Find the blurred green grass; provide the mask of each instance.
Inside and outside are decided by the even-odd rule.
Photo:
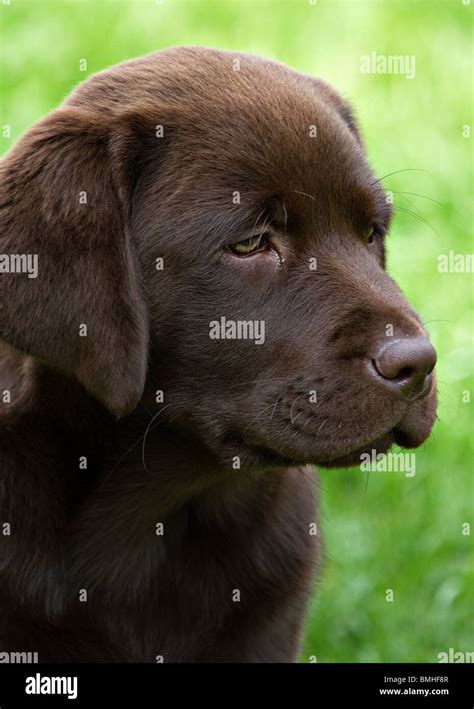
[[[328,80],[353,103],[377,176],[400,171],[383,181],[398,208],[389,241],[389,270],[421,315],[438,350],[439,419],[431,439],[416,453],[417,475],[411,479],[396,473],[371,473],[368,479],[359,470],[321,471],[322,518],[327,560],[308,617],[302,662],[316,655],[318,662],[433,662],[441,650],[472,651],[474,634],[472,606],[473,569],[472,536],[462,535],[462,524],[472,523],[473,499],[472,403],[463,403],[463,392],[473,392],[472,274],[438,273],[438,254],[472,252],[472,142],[462,131],[472,120],[472,64],[470,58],[472,7],[456,0],[422,2],[412,1],[292,1],[174,0],[154,1],[86,0],[14,0],[1,6],[1,124],[11,126],[11,137],[3,137],[2,152],[30,125],[59,103],[80,80],[112,64],[171,45],[193,44],[255,52]],[[411,81],[400,75],[361,75],[359,58],[374,50],[379,54],[416,55],[416,77]],[[385,601],[385,589],[394,589],[394,602]],[[80,72],[80,59],[87,60],[87,72]]]

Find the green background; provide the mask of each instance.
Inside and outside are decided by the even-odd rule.
[[[422,661],[436,662],[439,651],[473,651],[472,595],[473,577],[472,535],[463,534],[463,524],[472,523],[473,499],[471,431],[472,425],[472,274],[438,272],[438,256],[453,251],[464,254],[472,252],[472,143],[463,126],[471,126],[472,106],[470,47],[473,7],[458,0],[438,2],[330,1],[235,1],[166,0],[159,2],[103,0],[40,1],[0,0],[1,18],[2,126],[10,126],[12,138],[3,137],[4,151],[29,126],[59,103],[81,79],[112,64],[171,45],[192,44],[247,51],[274,58],[328,81],[353,103],[377,177],[402,170],[384,180],[385,189],[393,190],[396,215],[389,239],[388,267],[422,317],[438,351],[439,420],[429,441],[416,452],[416,477],[408,478],[399,473],[371,472],[369,478],[359,470],[321,471],[322,523],[326,551],[323,571],[308,615],[302,661],[386,662]],[[379,54],[416,55],[416,76],[412,81],[401,75],[361,74],[360,57],[374,50]],[[394,589],[394,602],[386,602],[386,589]],[[87,59],[87,72],[80,72],[80,59]]]

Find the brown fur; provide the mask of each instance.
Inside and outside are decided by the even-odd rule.
[[[391,322],[397,338],[425,337],[419,320],[384,270],[383,239],[391,214],[383,193],[366,162],[361,141],[348,107],[329,86],[276,63],[242,54],[186,47],[162,52],[100,72],[77,88],[63,105],[30,129],[1,162],[1,253],[39,254],[39,277],[0,273],[0,337],[7,343],[1,353],[0,388],[12,390],[12,403],[0,405],[1,522],[11,524],[11,534],[1,536],[0,650],[38,651],[40,661],[193,661],[287,661],[296,659],[319,545],[309,526],[316,521],[311,465],[354,464],[363,449],[386,450],[394,439],[416,447],[429,435],[435,412],[434,384],[428,394],[408,403],[376,380],[366,369]],[[209,340],[209,322],[222,318],[265,321],[266,342]],[[274,249],[250,258],[237,258],[227,246],[265,228],[271,231]],[[361,235],[376,222],[377,242],[370,248]],[[318,391],[317,407],[307,399],[311,390]],[[87,337],[79,337],[79,325],[87,324]],[[156,390],[164,391],[164,403],[156,403]],[[80,589],[87,589],[87,602],[79,602]],[[164,270],[156,270],[156,258],[164,258]],[[307,266],[317,256],[317,271]],[[317,139],[308,135],[315,124]]]

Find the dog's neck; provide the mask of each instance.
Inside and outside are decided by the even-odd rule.
[[[39,375],[31,409],[9,428],[0,446],[0,459],[3,445],[11,467],[11,447],[18,447],[17,466],[8,471],[5,487],[22,485],[30,490],[25,499],[34,500],[34,507],[23,510],[24,520],[15,520],[22,535],[11,545],[12,563],[24,557],[25,567],[30,566],[32,555],[43,588],[35,587],[38,599],[50,617],[62,612],[66,598],[74,593],[70,587],[100,590],[102,596],[121,604],[121,595],[143,592],[143,575],[147,574],[151,585],[165,559],[168,539],[179,545],[187,533],[190,522],[211,535],[225,533],[249,514],[258,520],[281,481],[282,470],[266,475],[225,471],[200,444],[162,423],[155,427],[153,416],[143,405],[119,422],[72,381],[45,370]],[[25,466],[21,453],[22,446],[35,451],[33,469]],[[24,596],[33,584],[25,577],[25,588],[18,591]],[[57,571],[52,585],[49,581],[53,567]],[[43,459],[40,451],[48,451],[48,457]],[[113,584],[119,575],[123,584]],[[42,564],[45,573],[38,572]],[[38,540],[38,529],[43,531]]]

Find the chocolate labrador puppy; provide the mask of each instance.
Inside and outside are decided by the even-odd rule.
[[[354,466],[366,450],[387,451],[393,443],[416,448],[428,437],[435,418],[434,351],[417,316],[384,269],[384,243],[392,210],[366,160],[361,139],[348,106],[327,84],[279,64],[242,53],[179,47],[125,63],[90,77],[57,109],[26,132],[1,163],[0,305],[1,371],[0,435],[1,521],[0,651],[36,651],[40,661],[223,662],[279,662],[297,659],[306,605],[319,554],[319,531],[311,465]]]

